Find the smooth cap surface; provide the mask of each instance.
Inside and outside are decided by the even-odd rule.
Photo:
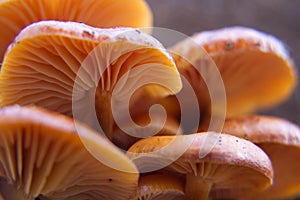
[[[253,194],[250,198],[261,199],[282,199],[294,197],[300,195],[300,174],[299,170],[300,166],[299,159],[300,161],[300,131],[299,126],[296,125],[287,120],[281,118],[269,116],[249,115],[251,116],[243,116],[227,119],[223,128],[223,132],[243,138],[247,139],[253,142],[263,149],[271,159],[274,170],[274,182],[272,186],[265,191]]]
[[[271,163],[268,157],[262,150],[252,143],[248,141],[232,136],[226,134],[207,133],[178,136],[175,141],[174,136],[157,136],[138,141],[129,149],[127,155],[134,161],[140,172],[146,169],[153,165],[159,165],[163,166],[164,163],[170,163],[163,168],[182,174],[191,175],[197,177],[205,182],[212,185],[210,192],[210,197],[221,198],[236,198],[248,193],[262,190],[269,186],[272,182],[273,171]],[[208,147],[205,145],[214,145],[205,143],[208,134],[212,137],[218,137],[217,142],[209,153],[204,157],[200,157],[201,150]],[[178,159],[174,157],[180,148],[187,148]],[[187,147],[184,147],[184,144],[191,144]],[[169,145],[174,142],[174,146]]]

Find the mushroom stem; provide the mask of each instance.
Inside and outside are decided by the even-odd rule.
[[[212,186],[212,183],[203,179],[201,179],[193,174],[188,174],[187,173],[186,178],[185,192],[188,200],[207,200],[209,196],[210,191]]]
[[[7,181],[1,178],[0,179],[0,200],[3,199],[9,199],[26,200],[34,200],[34,198],[26,194],[19,190],[18,190],[16,186],[8,183]]]
[[[112,113],[111,104],[111,93],[108,91],[100,91],[102,92],[97,91],[95,99],[95,107],[97,115],[98,120],[102,129],[109,140],[113,139],[112,138],[112,136],[114,121]]]

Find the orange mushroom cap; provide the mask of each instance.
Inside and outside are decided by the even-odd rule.
[[[243,27],[229,27],[225,28],[197,33],[185,40],[181,41],[169,49],[172,53],[179,71],[184,77],[188,79],[198,96],[200,106],[209,108],[210,104],[210,98],[208,89],[200,73],[195,69],[200,69],[200,71],[207,71],[211,70],[203,60],[203,48],[210,55],[218,68],[225,86],[227,105],[227,116],[232,116],[245,113],[249,113],[261,109],[272,107],[287,99],[295,87],[297,80],[297,76],[296,69],[287,49],[283,42],[273,36],[251,28]],[[210,80],[214,82],[220,80]]]
[[[251,116],[242,116],[230,118],[225,121],[223,129],[223,132],[226,133],[250,140],[263,149],[271,159],[274,170],[274,181],[272,186],[266,190],[260,193],[253,193],[248,199],[283,199],[295,197],[300,194],[300,173],[299,169],[300,167],[300,131],[299,126],[281,118],[269,116],[249,115]]]
[[[118,199],[122,200],[127,199],[134,194],[137,188],[139,175],[134,164],[121,152],[105,138],[79,122],[74,123],[74,119],[36,107],[29,107],[12,106],[0,108],[0,193],[5,199],[32,200],[36,198],[45,199],[67,200],[94,199]],[[108,163],[113,163],[123,169],[123,171],[118,170],[106,165]],[[98,160],[96,154],[102,156],[103,160]],[[92,148],[87,148],[87,145]]]
[[[4,0],[0,2],[0,36],[1,40],[0,45],[0,63],[2,60],[6,49],[11,42],[13,42],[14,38],[18,33],[22,29],[31,23],[46,20],[75,21],[84,23],[92,26],[105,28],[112,27],[118,27],[123,26],[139,28],[144,27],[152,27],[152,13],[146,1],[142,0],[130,0],[129,4],[127,0],[49,0],[37,0],[33,1],[29,0]]]
[[[118,146],[126,150],[131,146],[137,141],[141,139],[151,137],[155,135],[181,135],[182,131],[180,125],[177,120],[173,119],[174,118],[168,117],[165,122],[166,123],[161,124],[163,120],[161,116],[154,116],[153,118],[155,121],[150,122],[150,121],[149,117],[145,115],[141,115],[141,116],[136,117],[136,122],[138,126],[130,127],[132,126],[122,126],[122,128],[118,127],[117,126],[114,130],[114,137],[112,138],[112,142]],[[147,124],[152,124],[148,126],[147,125]],[[146,128],[142,127],[146,126]]]
[[[178,177],[166,174],[153,173],[151,174],[143,175],[140,177],[139,184],[136,196],[131,200],[184,200],[185,198],[184,187],[184,181],[183,181],[179,178]]]
[[[153,93],[164,96],[178,92],[181,88],[181,79],[172,59],[160,43],[153,37],[137,29],[131,28],[123,28],[105,29],[95,28],[84,24],[73,22],[43,21],[31,25],[22,30],[8,50],[3,63],[0,76],[1,106],[16,104],[25,105],[33,104],[74,117],[85,122],[96,129],[98,124],[97,117],[105,133],[111,138],[114,124],[115,117],[122,118],[129,106],[131,94],[139,87],[150,96]]]
[[[208,199],[208,197],[219,198],[239,198],[248,193],[252,193],[256,191],[260,191],[266,188],[272,184],[273,171],[271,163],[267,155],[258,147],[250,142],[227,134],[207,133],[194,134],[177,136],[156,136],[138,141],[128,149],[127,155],[133,160],[140,172],[146,172],[153,169],[164,170],[169,170],[185,176],[185,192],[188,199]],[[218,139],[216,144],[209,144],[205,143],[207,137],[215,137]],[[213,145],[210,152],[201,157],[201,153],[208,145]]]

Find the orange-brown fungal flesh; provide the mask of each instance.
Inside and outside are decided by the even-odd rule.
[[[138,141],[129,149],[127,154],[134,162],[137,166],[140,172],[142,172],[154,166],[162,166],[164,170],[168,170],[186,175],[185,192],[188,199],[208,199],[209,197],[218,198],[237,198],[243,195],[263,190],[272,184],[273,172],[271,162],[265,153],[259,148],[251,142],[232,136],[226,134],[208,133],[195,134],[178,136],[156,136]],[[205,142],[207,137],[216,137],[216,143],[205,157],[200,156],[201,150],[207,148]],[[176,153],[180,152],[180,148],[186,149],[179,158],[175,157]]]
[[[158,95],[174,94],[181,89],[181,79],[172,59],[160,43],[151,36],[139,30],[132,28],[123,28],[105,29],[95,28],[84,24],[73,22],[43,21],[28,26],[17,36],[14,43],[10,46],[3,63],[0,76],[1,106],[5,106],[14,104],[27,105],[33,104],[77,118],[74,114],[74,109],[84,109],[78,111],[82,121],[89,119],[91,112],[95,111],[101,127],[111,140],[114,123],[114,117],[112,111],[113,104],[119,118],[129,106],[124,100],[139,87],[145,88],[143,92],[150,95],[150,91]]]
[[[5,51],[9,44],[13,42],[14,38],[21,29],[32,23],[45,20],[71,21],[80,22],[96,27],[107,28],[124,26],[137,28],[148,27],[152,27],[152,13],[146,1],[142,0],[131,0],[129,4],[127,0],[46,0],[37,0],[33,1],[27,0],[4,0],[0,2],[0,36],[1,40],[0,47],[0,62],[2,61]]]
[[[232,116],[240,114],[249,113],[261,109],[269,108],[278,104],[287,99],[295,87],[297,80],[297,76],[296,69],[287,49],[279,39],[260,31],[251,28],[241,27],[230,27],[221,29],[201,32],[196,34],[185,40],[180,42],[170,49],[172,53],[180,73],[190,82],[198,96],[199,102],[201,108],[210,108],[210,98],[208,88],[202,77],[205,73],[200,74],[199,72],[206,72],[210,70],[203,60],[204,50],[209,54],[215,63],[221,75],[226,90],[227,110],[227,116]],[[220,81],[218,80],[211,80],[213,76],[208,77],[210,81]]]
[[[29,107],[12,106],[0,108],[0,193],[5,199],[32,200],[36,198],[45,199],[68,200],[91,199],[118,199],[122,200],[128,198],[134,194],[137,188],[139,175],[134,164],[121,152],[105,138],[94,131],[79,123],[74,124],[74,120],[65,116],[35,107]],[[104,158],[108,158],[122,166],[129,171],[121,171],[105,165],[111,161],[100,160],[96,159],[90,152],[87,146],[90,146]]]
[[[282,199],[294,197],[300,195],[300,173],[299,171],[300,165],[299,161],[300,157],[300,130],[298,126],[284,119],[276,117],[268,116],[250,115],[252,116],[243,116],[230,118],[226,120],[223,128],[223,132],[243,138],[247,139],[253,142],[263,149],[270,158],[274,169],[274,182],[272,186],[263,192],[250,195],[250,199]]]

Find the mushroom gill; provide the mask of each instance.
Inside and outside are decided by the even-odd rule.
[[[137,29],[131,28],[123,28],[105,29],[95,28],[84,24],[73,22],[43,21],[28,26],[17,36],[14,43],[10,46],[3,63],[0,76],[1,106],[16,104],[25,105],[33,104],[74,117],[101,131],[98,127],[98,119],[101,127],[110,139],[112,136],[114,117],[127,118],[125,110],[129,110],[131,97],[135,90],[142,87],[149,97],[152,92],[161,95],[173,94],[181,90],[181,79],[173,61],[159,42],[151,36]]]
[[[207,81],[202,77],[212,70],[210,65],[207,65],[203,58],[204,50],[209,54],[215,63],[223,80],[216,80],[213,73],[206,78],[210,81],[223,81],[226,90],[227,112],[228,117],[246,113],[250,113],[261,109],[265,109],[277,105],[288,98],[296,85],[297,79],[297,73],[295,65],[286,47],[282,41],[272,35],[247,27],[226,27],[226,28],[201,32],[193,35],[189,38],[179,42],[169,49],[173,56],[179,71],[190,83],[193,87],[195,92],[198,96],[200,107],[209,109],[211,105],[211,88],[207,88]],[[214,91],[219,88],[213,88]]]
[[[79,122],[74,123],[74,119],[36,107],[29,107],[12,106],[0,108],[0,193],[4,199],[32,200],[37,199],[69,200],[90,199],[117,199],[122,200],[128,198],[134,194],[137,188],[138,180],[139,175],[134,164],[121,152],[105,138]],[[104,159],[109,158],[128,171],[120,171],[105,164],[110,162]],[[93,147],[93,151],[97,151],[99,155],[103,155],[103,159],[99,160],[95,157],[87,147]]]
[[[152,26],[152,13],[146,1],[142,0],[132,0],[129,4],[127,0],[46,0],[37,0],[33,1],[29,0],[4,0],[0,2],[0,36],[1,40],[0,47],[0,63],[2,60],[6,49],[21,29],[32,23],[45,20],[73,21],[85,23],[92,26],[105,28],[110,27],[118,27],[123,26],[139,28]]]
[[[129,148],[127,154],[134,162],[141,173],[151,171],[170,171],[180,176],[185,175],[185,193],[187,198],[193,200],[203,200],[211,198],[230,198],[240,198],[247,194],[251,194],[255,192],[264,190],[272,184],[273,170],[269,157],[258,147],[251,142],[229,135],[209,132],[177,136],[156,136],[139,141]],[[215,144],[207,143],[207,137],[213,137],[217,140]],[[211,145],[212,149],[206,155],[202,155],[203,150]]]

